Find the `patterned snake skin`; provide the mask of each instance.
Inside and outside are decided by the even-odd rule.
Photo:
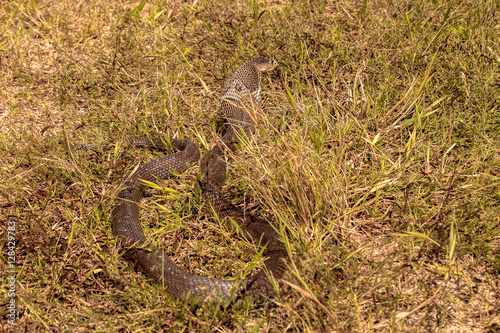
[[[171,261],[165,253],[147,241],[140,225],[139,212],[139,203],[147,187],[140,180],[154,181],[167,178],[172,171],[179,172],[199,160],[199,150],[190,140],[171,140],[170,145],[177,153],[165,157],[142,165],[125,181],[124,186],[119,195],[119,204],[113,212],[113,234],[128,247],[124,255],[149,277],[165,288],[168,293],[175,297],[201,300],[218,299],[225,301],[238,297],[253,298],[257,299],[272,296],[275,292],[267,275],[271,275],[278,281],[283,275],[286,268],[285,259],[287,255],[284,245],[278,240],[278,234],[270,224],[261,218],[247,213],[225,200],[219,191],[224,183],[226,175],[226,164],[223,157],[225,149],[235,152],[238,138],[243,135],[250,136],[254,130],[251,112],[260,106],[260,86],[262,74],[275,68],[277,64],[275,60],[266,58],[257,58],[246,62],[237,69],[224,86],[221,96],[221,105],[222,115],[228,123],[226,132],[219,143],[205,155],[201,162],[201,170],[202,180],[197,183],[204,199],[208,200],[221,219],[225,219],[229,228],[233,228],[233,220],[239,227],[244,236],[265,247],[263,256],[267,258],[264,269],[242,281],[213,279],[183,272]],[[129,144],[153,146],[157,148],[169,148],[160,140],[150,140],[142,138],[130,139]]]

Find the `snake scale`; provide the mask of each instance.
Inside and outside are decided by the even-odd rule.
[[[200,169],[201,180],[198,184],[203,199],[208,200],[221,219],[225,219],[229,228],[233,228],[233,220],[238,225],[244,236],[266,247],[262,255],[267,258],[264,269],[242,281],[216,279],[189,274],[179,269],[163,251],[147,241],[140,224],[139,213],[139,203],[148,187],[140,180],[155,182],[159,179],[165,179],[173,172],[180,172],[199,160],[199,152],[197,146],[189,140],[171,139],[169,145],[178,152],[142,165],[126,179],[118,196],[119,202],[113,213],[113,235],[126,245],[125,257],[134,263],[147,276],[165,288],[170,295],[183,299],[197,299],[204,301],[211,299],[219,299],[226,301],[235,297],[253,298],[257,299],[274,295],[275,291],[268,277],[270,273],[277,281],[283,276],[286,268],[285,260],[287,253],[274,228],[264,219],[248,213],[227,201],[220,193],[220,189],[225,182],[226,166],[223,156],[226,149],[235,153],[237,140],[243,135],[249,136],[253,133],[254,122],[250,113],[252,109],[260,107],[261,76],[263,72],[271,71],[277,64],[275,60],[268,58],[256,58],[246,62],[239,67],[225,84],[221,94],[221,112],[227,123],[227,129],[221,139],[202,159]],[[151,145],[157,148],[167,148],[165,143],[160,139],[151,140],[143,138],[136,138],[128,143],[135,145]]]

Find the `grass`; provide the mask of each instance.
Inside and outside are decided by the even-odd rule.
[[[1,273],[0,301],[3,330],[131,332],[147,331],[336,332],[497,332],[500,326],[500,100],[500,9],[497,1],[425,1],[304,1],[192,2],[175,1],[113,2],[102,0],[75,2],[5,1],[0,10],[0,206],[2,261],[8,258],[7,222],[16,221],[17,317],[14,327],[7,322],[8,273]],[[85,142],[103,143],[137,135],[190,138],[204,151],[216,141],[219,95],[225,81],[242,62],[257,55],[276,58],[280,66],[263,80],[264,113],[259,115],[256,133],[230,161],[225,196],[277,225],[291,254],[288,273],[280,287],[280,295],[268,303],[240,302],[225,309],[217,304],[198,305],[171,298],[123,259],[110,229],[110,215],[120,180],[138,164],[163,155],[142,149],[75,151],[71,144]],[[196,200],[191,188],[199,168],[195,166],[160,185],[177,191],[152,190],[141,210],[142,222],[149,239],[163,247],[180,266],[193,273],[222,278],[239,277],[258,250],[231,233]]]

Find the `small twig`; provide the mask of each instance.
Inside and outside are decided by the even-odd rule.
[[[404,319],[417,312],[421,309],[427,305],[440,295],[440,291],[444,288],[441,286],[432,297],[431,297],[422,303],[410,312],[400,312],[400,313],[396,315],[395,321],[396,323]],[[381,328],[385,326],[390,323],[390,320],[386,320],[376,325],[372,326],[372,329],[376,329]]]

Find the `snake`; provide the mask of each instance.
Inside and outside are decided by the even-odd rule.
[[[142,137],[129,139],[127,144],[139,146],[152,146],[159,149],[173,149],[174,153],[141,165],[125,179],[117,196],[118,203],[112,214],[112,224],[113,234],[120,243],[125,245],[124,256],[148,277],[164,288],[168,294],[176,298],[205,302],[216,299],[226,302],[240,298],[259,299],[273,297],[276,293],[272,280],[280,281],[286,271],[287,251],[275,228],[263,218],[247,212],[226,199],[221,192],[226,176],[226,163],[224,157],[227,152],[236,152],[238,143],[243,136],[250,137],[254,131],[255,123],[254,111],[260,107],[260,98],[262,73],[269,72],[277,66],[276,60],[269,58],[254,58],[240,65],[225,83],[220,98],[220,113],[226,122],[226,131],[214,146],[202,158],[200,164],[200,176],[197,180],[195,189],[201,193],[201,198],[208,201],[221,220],[225,221],[230,230],[236,229],[240,234],[263,247],[264,266],[255,275],[234,280],[218,279],[190,274],[178,268],[165,252],[147,240],[141,226],[139,214],[139,204],[148,188],[147,182],[157,183],[159,179],[166,179],[173,173],[180,173],[200,160],[199,148],[191,140],[171,139],[167,141]]]

